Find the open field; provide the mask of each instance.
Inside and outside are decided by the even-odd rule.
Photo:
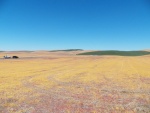
[[[0,53],[1,58],[6,54],[11,55],[18,55],[20,59],[0,59],[0,113],[150,113],[150,56],[127,57],[121,56],[76,56],[76,54],[81,52],[51,52],[41,51],[39,52],[14,52]]]

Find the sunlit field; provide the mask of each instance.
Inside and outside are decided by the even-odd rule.
[[[8,59],[0,59],[0,113],[150,113],[150,56],[125,57],[119,56],[87,56],[63,55],[58,57],[58,55],[49,55],[46,53],[45,57],[41,56],[44,54],[32,55],[38,58],[32,58]],[[17,54],[21,56],[25,56],[25,52],[24,54]],[[32,53],[28,53],[26,56],[30,55]],[[2,58],[2,52],[1,55]]]

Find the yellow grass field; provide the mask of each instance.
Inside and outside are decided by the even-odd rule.
[[[150,113],[150,56],[130,57],[108,56],[75,56],[74,53],[58,53],[39,52],[35,53],[16,53],[16,54],[22,58],[18,59],[0,59],[0,113]],[[1,58],[6,54],[0,53]],[[9,53],[10,55],[14,53]]]

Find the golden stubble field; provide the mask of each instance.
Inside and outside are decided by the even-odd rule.
[[[131,57],[105,56],[76,56],[72,53],[56,53],[38,52],[36,53],[14,53],[22,57],[19,59],[0,59],[0,113],[150,113],[150,56]],[[4,56],[2,55],[5,53],[0,53],[0,57]],[[8,54],[14,54],[13,52]]]

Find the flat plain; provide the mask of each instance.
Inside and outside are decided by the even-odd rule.
[[[38,52],[1,52],[0,55],[1,58],[6,54],[11,55],[16,55],[20,57],[19,59],[4,59],[0,59],[0,113],[150,113],[150,55],[132,57],[126,56],[76,56],[76,54],[81,52],[54,52],[40,51]]]

